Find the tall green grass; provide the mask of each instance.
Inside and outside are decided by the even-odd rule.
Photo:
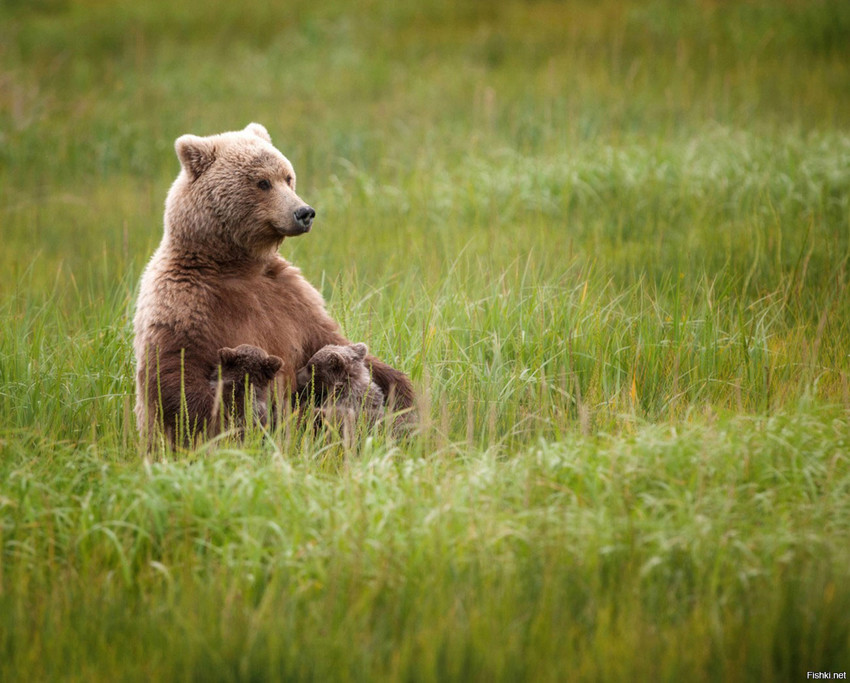
[[[184,4],[43,0],[0,7],[0,679],[43,680],[400,680],[797,680],[812,672],[848,667],[850,451],[850,6],[841,2],[372,3],[356,13],[346,3]],[[178,167],[171,143],[181,133],[209,134],[242,126],[261,120],[299,172],[299,193],[319,211],[315,231],[281,247],[322,292],[347,335],[412,376],[420,396],[421,429],[399,443],[378,431],[348,450],[331,435],[314,435],[287,423],[237,444],[225,438],[190,453],[144,453],[135,430],[131,319],[138,276],[161,235],[162,202]]]
[[[295,678],[536,680],[640,678],[790,679],[813,667],[841,670],[847,649],[846,545],[833,542],[848,533],[848,438],[844,414],[800,408],[792,417],[726,419],[703,425],[645,427],[632,437],[567,438],[556,443],[540,442],[501,458],[494,450],[435,453],[420,458],[366,443],[359,457],[317,466],[316,453],[251,455],[234,451],[209,452],[192,459],[138,464],[33,440],[10,447],[18,462],[4,462],[4,594],[0,596],[4,679],[24,670],[33,677],[226,680]]]

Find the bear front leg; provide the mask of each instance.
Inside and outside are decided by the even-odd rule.
[[[152,350],[149,359],[140,364],[137,381],[145,390],[138,395],[144,398],[144,404],[137,407],[137,418],[140,431],[149,448],[157,443],[162,435],[171,447],[191,447],[217,432],[212,416],[215,395],[208,379],[210,369],[191,355],[182,351],[166,352]]]

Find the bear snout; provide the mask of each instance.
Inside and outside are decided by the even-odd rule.
[[[308,385],[311,379],[311,373],[306,366],[297,371],[296,378],[297,388],[302,389]]]
[[[315,210],[310,205],[304,205],[295,210],[293,214],[296,222],[303,230],[305,232],[309,231],[316,214]]]

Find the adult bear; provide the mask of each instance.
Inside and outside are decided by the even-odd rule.
[[[274,382],[279,396],[288,397],[296,386],[296,373],[322,346],[348,344],[337,323],[328,315],[321,294],[277,251],[284,238],[309,232],[316,212],[295,193],[295,173],[289,161],[273,146],[266,128],[253,122],[243,130],[206,137],[182,135],[174,145],[182,168],[167,196],[163,239],[143,274],[134,322],[137,369],[136,423],[149,444],[161,432],[171,445],[190,445],[216,432],[218,420],[213,419],[214,391],[209,381],[219,361],[219,349],[248,343],[284,360]],[[409,377],[371,356],[367,358],[374,380],[388,398],[390,411],[411,411],[415,395]]]

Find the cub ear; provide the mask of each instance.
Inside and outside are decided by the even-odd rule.
[[[279,356],[269,355],[263,362],[263,368],[268,379],[272,379],[281,368],[283,365],[283,361]]]
[[[359,360],[363,360],[368,352],[368,346],[364,343],[361,342],[351,345],[351,347],[355,353],[355,355]]]
[[[264,140],[270,143],[272,142],[270,135],[265,127],[261,124],[252,122],[244,129],[247,132],[251,133]]]
[[[238,354],[236,350],[232,348],[225,347],[218,350],[219,361],[222,365],[226,365],[231,363],[237,358]]]
[[[187,134],[178,138],[175,142],[175,149],[182,166],[187,172],[192,180],[198,179],[215,161],[215,146],[209,139],[193,135]]]

